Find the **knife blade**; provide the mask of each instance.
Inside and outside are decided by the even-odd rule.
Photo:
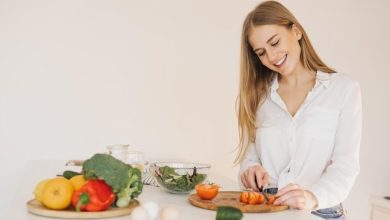
[[[266,204],[267,202],[268,204],[269,199],[266,193],[262,191],[265,189],[263,189],[263,185],[262,185],[259,187],[258,185],[257,178],[255,178],[255,182],[256,186],[260,193],[264,196]]]

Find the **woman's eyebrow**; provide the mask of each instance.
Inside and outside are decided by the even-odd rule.
[[[277,34],[274,34],[273,36],[268,39],[266,43],[269,43],[273,38],[277,36]],[[256,52],[262,48],[257,48],[253,50],[255,51],[253,52]]]

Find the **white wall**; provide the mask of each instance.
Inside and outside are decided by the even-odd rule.
[[[0,209],[5,210],[12,205],[9,201],[23,183],[19,183],[26,161],[33,159],[82,159],[105,150],[106,145],[117,143],[129,143],[136,149],[144,151],[148,158],[174,158],[211,163],[214,170],[232,178],[236,177],[237,168],[231,168],[235,154],[234,150],[238,139],[234,104],[238,86],[239,50],[241,23],[246,14],[259,1],[231,1],[219,0],[185,1],[181,0],[153,1],[110,1],[92,0],[88,1],[24,0],[0,0],[0,164],[2,171],[0,186]],[[364,105],[364,130],[361,154],[361,173],[351,194],[346,203],[351,219],[369,219],[369,195],[390,195],[389,154],[390,104],[386,95],[390,94],[390,72],[387,66],[390,48],[390,14],[385,10],[390,9],[390,2],[385,0],[363,1],[339,1],[285,0],[285,5],[289,7],[304,26],[321,57],[331,66],[342,72],[350,74],[361,83]]]

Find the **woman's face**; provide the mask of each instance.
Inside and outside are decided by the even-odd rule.
[[[261,63],[270,69],[281,74],[282,76],[286,76],[294,73],[298,69],[303,66],[300,61],[300,57],[301,49],[298,41],[300,40],[302,35],[298,28],[294,24],[291,29],[284,26],[276,25],[261,25],[253,28],[252,29],[249,35],[249,42],[252,47],[254,51],[260,59]]]

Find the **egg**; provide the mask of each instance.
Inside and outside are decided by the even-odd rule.
[[[162,209],[160,213],[160,220],[179,220],[180,218],[180,213],[178,209],[174,207],[166,207]]]
[[[150,219],[155,220],[157,218],[159,210],[159,207],[157,203],[152,201],[148,201],[150,202],[146,202],[141,205],[147,212],[149,215]]]
[[[148,214],[147,210],[142,207],[139,206],[135,208],[131,213],[131,219],[134,220],[150,220],[149,214]]]

